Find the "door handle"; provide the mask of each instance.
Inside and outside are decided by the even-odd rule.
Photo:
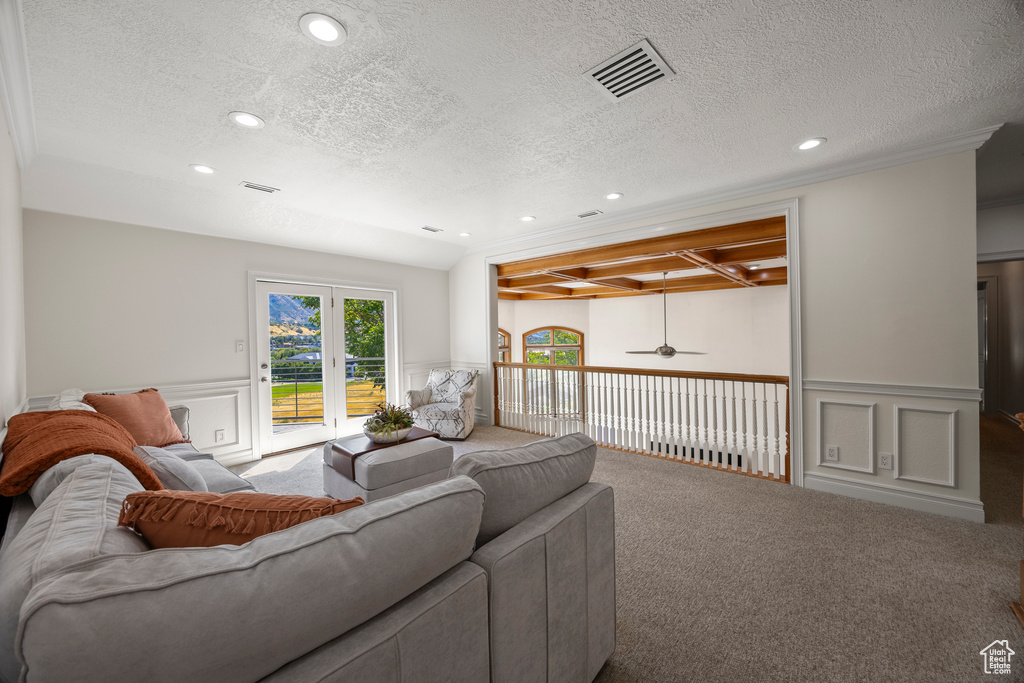
[[[260,381],[263,382],[268,382],[269,380],[269,378],[265,376],[263,376]]]

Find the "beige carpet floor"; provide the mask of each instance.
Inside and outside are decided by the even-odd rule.
[[[597,679],[600,683],[699,681],[717,682],[764,681],[932,681],[986,681],[979,651],[993,641],[1007,639],[1022,661],[1013,661],[1013,676],[1001,680],[1024,680],[1024,632],[1006,603],[1019,594],[1017,563],[1024,555],[1021,539],[1021,487],[1024,435],[998,419],[983,429],[982,494],[991,523],[982,525],[600,448],[594,479],[614,485],[616,506],[618,644],[616,651]],[[270,458],[236,469],[260,490],[322,495],[318,449]],[[477,428],[466,442],[455,444],[456,454],[528,443],[537,437],[498,428]]]

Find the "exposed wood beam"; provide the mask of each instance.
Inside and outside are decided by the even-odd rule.
[[[682,270],[696,268],[692,265],[681,264],[678,258],[673,256],[666,256],[640,261],[633,261],[626,263],[604,266],[599,266],[587,269],[587,280],[596,281],[608,278],[654,273],[659,273],[671,270]]]
[[[576,281],[585,279],[587,276],[587,269],[580,267],[578,268],[571,268],[545,271],[544,274],[562,280]]]
[[[775,241],[716,250],[717,254],[716,262],[720,264],[726,264],[747,263],[753,261],[781,258],[787,255],[787,247],[785,239]]]
[[[527,292],[560,295],[564,296],[569,294],[569,289],[562,287],[551,285],[534,285],[526,287],[518,285],[513,285],[507,289]]]
[[[759,270],[751,271],[749,277],[751,281],[761,283],[770,283],[774,284],[780,280],[786,281],[788,278],[788,267],[777,267]]]
[[[499,265],[497,269],[499,277],[534,273],[551,270],[562,270],[568,265],[575,267],[585,267],[625,259],[689,250],[702,250],[742,245],[746,243],[779,239],[785,238],[786,226],[783,216],[726,226],[669,235],[661,237],[593,248]]]
[[[642,282],[627,278],[607,278],[599,280],[590,278],[587,278],[586,281],[596,285],[609,287],[626,290],[640,290],[642,287]]]
[[[499,291],[497,297],[500,300],[522,300],[522,294],[517,292]]]
[[[675,256],[712,271],[725,278],[742,285],[751,287],[758,286],[754,283],[750,282],[747,276],[748,271],[743,267],[736,265],[720,265],[714,261],[715,254],[701,251],[689,250],[681,250],[673,253]]]

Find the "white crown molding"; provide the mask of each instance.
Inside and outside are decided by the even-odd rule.
[[[971,388],[937,387],[866,383],[816,380],[804,380],[802,386],[805,391],[817,391],[862,394],[896,396],[977,402],[981,401],[982,390]]]
[[[805,473],[804,478],[806,488],[910,509],[962,519],[984,524],[984,505],[979,501],[974,501],[933,493],[905,489],[889,485],[872,483],[819,473]]]
[[[37,152],[37,145],[24,25],[21,0],[0,0],[0,102],[3,106],[18,165],[23,171],[31,164]]]
[[[977,255],[977,263],[984,263],[1004,261],[1024,259],[1024,250],[1011,250],[1013,251],[993,252]]]
[[[978,211],[1020,204],[1024,204],[1024,193],[1005,197],[977,202],[977,209]]]
[[[632,210],[587,220],[584,225],[569,223],[511,238],[502,239],[468,249],[467,254],[491,252],[502,247],[521,244],[525,241],[532,241],[583,232],[590,232],[598,228],[661,216],[677,212],[840,178],[979,148],[1003,125],[999,124],[924,144],[912,146],[899,151],[877,155],[856,161],[842,163],[787,175],[737,188],[707,192],[680,199],[652,204]],[[621,232],[616,241],[623,241]]]

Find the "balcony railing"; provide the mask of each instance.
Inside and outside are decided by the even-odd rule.
[[[313,423],[322,423],[324,419],[323,370],[322,361],[302,362],[284,359],[271,362],[272,419],[274,425]],[[374,357],[346,358],[345,370],[347,417],[351,418],[369,415],[375,411],[377,405],[385,400],[385,359]]]
[[[783,376],[661,371],[607,367],[551,366],[505,363],[494,363],[496,425],[545,436],[557,436],[580,431],[594,439],[600,446],[786,482],[790,479],[788,378]]]

